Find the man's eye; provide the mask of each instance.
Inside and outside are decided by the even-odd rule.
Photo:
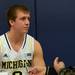
[[[29,16],[28,20],[30,21],[31,19]]]
[[[23,17],[25,18],[21,18],[21,20],[25,20],[27,18]]]

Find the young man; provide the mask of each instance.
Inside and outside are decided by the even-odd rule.
[[[10,7],[9,11],[8,9],[7,18],[9,27],[9,31],[6,33],[0,36],[0,55],[1,61],[0,59],[1,64],[1,68],[0,69],[4,70],[5,71],[9,72],[9,75],[26,75],[30,74],[30,75],[34,74],[39,75],[44,75],[45,73],[45,65],[43,57],[42,49],[39,42],[34,39],[34,38],[27,34],[30,24],[30,11],[27,9],[28,8],[22,5],[15,5],[11,7]],[[30,67],[32,68],[29,68]]]
[[[30,24],[30,12],[27,7],[26,7],[22,5],[15,5],[11,7],[10,7],[7,14],[7,18],[9,27],[9,31],[4,34],[0,36],[0,68],[2,71],[6,71],[9,75],[45,75],[46,69],[44,61],[42,49],[40,43],[31,36],[28,34],[27,34]],[[55,61],[54,66],[57,72],[58,72],[60,68],[59,69],[58,59],[55,59]],[[58,65],[58,69],[56,68]]]

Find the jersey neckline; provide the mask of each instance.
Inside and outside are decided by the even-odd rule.
[[[14,50],[16,52],[11,45],[11,44],[8,37],[7,33],[4,34],[4,35],[8,46],[10,50]],[[27,37],[27,33],[25,36],[24,34],[24,39],[22,44],[19,50],[19,51],[25,47]]]

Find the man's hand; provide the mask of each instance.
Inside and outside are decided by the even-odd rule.
[[[29,75],[45,75],[46,69],[45,67],[35,66],[37,67],[33,67],[29,69]]]
[[[53,66],[57,73],[58,73],[62,70],[61,69],[65,68],[65,65],[63,61],[59,61],[59,57],[56,57],[54,61]]]

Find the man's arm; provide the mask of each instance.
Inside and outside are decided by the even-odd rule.
[[[41,46],[39,42],[35,40],[34,45],[34,54],[32,62],[32,70],[30,71],[34,71],[32,72],[36,74],[34,75],[45,75],[46,69],[44,60],[43,56],[43,52]]]

